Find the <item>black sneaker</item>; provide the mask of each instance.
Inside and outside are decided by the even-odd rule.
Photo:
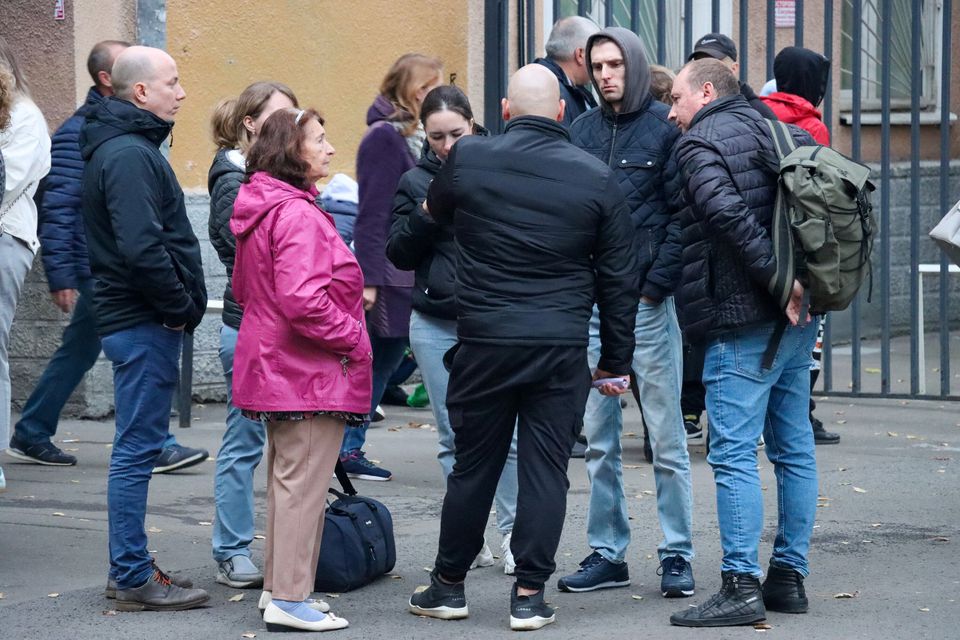
[[[577,439],[574,444],[571,454],[571,459],[584,459],[587,447],[587,442],[586,437],[581,435]]]
[[[810,421],[814,436],[815,444],[835,444],[839,443],[841,436],[836,433],[826,431],[822,422],[811,414],[810,415]]]
[[[703,435],[703,431],[700,423],[699,416],[693,415],[683,415],[685,433],[688,441],[702,439]]]
[[[161,453],[156,460],[152,473],[157,474],[166,473],[191,467],[201,463],[209,457],[208,451],[204,449],[196,449],[176,444],[163,449]]]
[[[748,574],[737,574],[725,571],[722,575],[723,582],[719,592],[702,604],[674,614],[669,618],[672,625],[689,627],[711,627],[745,625],[761,621],[766,617],[759,579]]]
[[[664,558],[661,562],[661,592],[663,596],[669,598],[688,597],[694,595],[695,589],[695,583],[691,565],[681,556],[677,555]]]
[[[144,584],[138,587],[116,591],[116,607],[117,611],[170,611],[191,609],[204,605],[209,599],[209,594],[201,589],[186,589],[178,586],[172,582],[171,578],[159,569],[155,568],[153,573]]]
[[[585,592],[605,588],[613,588],[629,586],[630,582],[627,563],[613,563],[594,551],[581,562],[577,573],[562,577],[558,582],[558,590],[572,592]]]
[[[806,613],[808,609],[808,602],[803,583],[804,579],[802,575],[794,569],[778,566],[770,563],[767,576],[762,586],[762,596],[765,608],[772,611],[787,613]]]
[[[510,626],[512,630],[521,631],[536,630],[555,622],[555,610],[544,602],[544,590],[542,589],[535,594],[527,596],[518,595],[516,583],[514,583],[511,594],[511,605]]]
[[[447,620],[461,619],[466,618],[469,614],[464,591],[464,583],[448,584],[440,580],[437,570],[435,568],[430,575],[431,584],[425,588],[419,588],[410,598],[408,608],[412,614]]]
[[[10,442],[10,446],[5,452],[10,456],[16,459],[37,464],[52,466],[75,466],[78,460],[75,456],[65,453],[50,441],[41,442],[29,445],[20,441],[15,435]]]

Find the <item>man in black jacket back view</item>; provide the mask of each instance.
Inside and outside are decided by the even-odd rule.
[[[519,496],[511,546],[516,562],[516,580],[511,599],[511,629],[536,629],[554,621],[553,610],[543,602],[543,586],[555,568],[554,558],[564,520],[568,462],[592,380],[586,356],[588,322],[596,295],[603,343],[594,379],[615,377],[626,384],[634,345],[632,330],[638,295],[636,256],[622,195],[608,167],[569,144],[556,78],[540,65],[533,64],[520,69],[511,79],[503,110],[506,132],[495,138],[466,137],[457,142],[431,186],[426,206],[437,222],[454,225],[458,259],[456,288],[458,344],[446,357],[451,372],[447,404],[454,433],[456,456],[443,505],[439,549],[429,588],[412,596],[409,609],[415,614],[447,619],[467,617],[463,580],[480,547],[492,500],[517,423]],[[604,395],[618,395],[626,389],[609,381],[598,388]]]
[[[113,364],[115,393],[116,427],[107,486],[110,564],[107,595],[116,597],[116,609],[124,611],[189,609],[204,604],[210,596],[201,589],[191,589],[189,582],[170,577],[156,567],[148,551],[144,523],[150,474],[167,438],[183,331],[193,331],[203,317],[206,299],[199,245],[187,218],[183,193],[172,169],[158,148],[168,136],[184,95],[174,60],[160,49],[134,46],[118,55],[111,74],[115,93],[89,113],[79,135],[83,160],[83,212],[91,269],[95,281],[93,297],[97,327],[105,354]]]

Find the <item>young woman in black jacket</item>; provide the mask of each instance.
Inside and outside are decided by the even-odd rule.
[[[423,99],[420,115],[426,134],[427,143],[417,165],[401,177],[394,203],[393,220],[386,246],[388,257],[398,269],[415,271],[409,337],[411,349],[416,357],[436,420],[439,439],[438,457],[445,480],[452,470],[454,462],[454,438],[445,403],[449,373],[442,362],[443,356],[457,341],[455,300],[456,252],[452,227],[437,224],[424,213],[420,205],[426,198],[428,187],[456,141],[466,135],[487,135],[487,131],[475,123],[468,99],[456,86],[446,85],[435,88]],[[514,565],[510,542],[517,497],[516,440],[515,434],[508,460],[501,476],[496,495],[498,529],[503,537],[501,545],[505,573],[513,574]],[[474,562],[474,566],[490,566],[494,561],[490,549],[486,544]]]

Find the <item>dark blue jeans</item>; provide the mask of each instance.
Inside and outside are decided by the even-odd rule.
[[[15,426],[14,436],[22,447],[50,441],[57,431],[59,418],[70,396],[96,362],[101,350],[101,342],[97,333],[94,311],[92,304],[93,280],[89,279],[80,283],[78,290],[78,297],[69,323],[64,330],[61,344],[52,357],[33,391],[26,402],[20,419]],[[171,434],[164,446],[176,445],[176,441]]]
[[[381,400],[388,382],[402,360],[407,344],[407,337],[393,338],[383,338],[370,334],[373,357],[372,382],[372,398],[370,412],[372,414]],[[346,427],[341,452],[342,457],[346,456],[350,451],[363,449],[365,441],[365,435],[369,425],[369,421],[358,427]]]
[[[127,589],[141,585],[151,576],[153,560],[147,550],[147,538],[144,526],[149,482],[156,458],[162,450],[169,431],[171,406],[178,375],[178,363],[183,334],[154,323],[146,323],[112,333],[101,338],[104,351],[113,364],[116,414],[116,431],[109,468],[107,493],[108,499],[110,574],[116,579],[118,589]]]

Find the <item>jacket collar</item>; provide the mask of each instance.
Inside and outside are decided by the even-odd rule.
[[[504,134],[508,133],[512,130],[516,129],[523,130],[531,130],[546,136],[569,141],[569,133],[566,127],[560,123],[544,117],[543,116],[520,116],[512,118],[508,121],[504,130]]]
[[[740,93],[735,95],[722,97],[701,108],[699,112],[695,115],[690,124],[691,129],[703,120],[713,114],[728,111],[733,111],[742,108],[750,108],[749,104]]]

